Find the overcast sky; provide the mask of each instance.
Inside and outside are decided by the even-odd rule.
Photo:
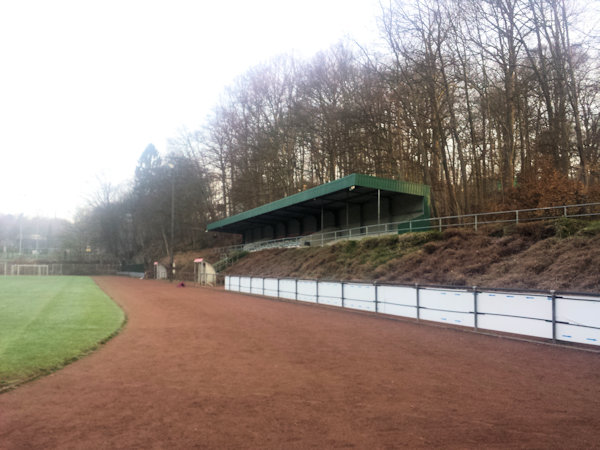
[[[307,58],[349,35],[365,45],[375,39],[380,0],[1,0],[0,5],[0,213],[53,216],[70,219],[100,185],[100,179],[116,184],[132,179],[138,158],[150,142],[162,152],[167,151],[167,139],[176,136],[183,127],[193,130],[200,127],[226,86],[251,67],[282,53],[294,53]]]

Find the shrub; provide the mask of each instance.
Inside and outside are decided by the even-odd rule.
[[[592,237],[600,234],[600,221],[591,221],[593,222],[588,222],[588,224],[577,233],[579,235]]]
[[[587,223],[581,220],[568,218],[560,218],[555,221],[554,226],[555,233],[556,237],[560,238],[564,238],[569,237],[574,235],[585,227]]]

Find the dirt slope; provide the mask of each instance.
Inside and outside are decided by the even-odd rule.
[[[506,287],[589,292],[600,292],[600,222],[589,222],[570,220],[561,220],[551,223],[537,223],[490,228],[476,232],[470,229],[453,229],[442,232],[431,232],[389,236],[344,242],[322,248],[278,249],[252,253],[228,269],[226,273],[243,275],[353,280],[407,283],[440,284],[493,287]]]

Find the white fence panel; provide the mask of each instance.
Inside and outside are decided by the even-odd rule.
[[[251,280],[251,293],[254,294],[262,295],[263,293],[263,279],[261,278],[252,277]]]
[[[280,279],[279,284],[280,291],[279,292],[279,297],[282,298],[292,299],[296,299],[296,280],[292,279]]]
[[[552,323],[541,320],[532,319],[517,317],[500,316],[494,315],[483,314],[478,316],[478,328],[511,333],[533,336],[544,338],[552,338]]]
[[[229,289],[233,291],[239,291],[240,287],[240,277],[238,276],[230,276],[229,279],[230,279],[229,284]]]
[[[470,313],[446,311],[443,311],[431,309],[420,309],[420,319],[426,320],[462,326],[473,327],[474,325],[474,315]]]
[[[482,292],[478,294],[478,312],[540,319],[547,320],[552,320],[552,301],[551,297],[547,296],[527,294],[515,294],[488,292]]]
[[[231,290],[230,282],[230,278],[232,277],[226,275],[224,279],[224,289],[227,290]]]
[[[342,284],[339,282],[318,282],[318,291],[319,295],[318,300],[319,303],[326,304],[334,306],[342,306]]]
[[[593,345],[600,345],[600,329],[588,328],[566,324],[556,323],[556,337],[558,340],[574,342]]]
[[[380,285],[378,288],[378,302],[383,303],[416,307],[417,302],[416,299],[416,289],[411,287],[387,286]]]
[[[420,306],[425,308],[459,312],[474,312],[474,300],[473,293],[471,292],[448,290],[444,291],[435,289],[420,289],[419,300]]]
[[[278,297],[278,280],[275,278],[266,278],[265,281],[265,295],[267,296]]]
[[[345,283],[343,288],[344,300],[344,307],[368,311],[375,311],[375,286],[371,284],[353,283]]]
[[[251,292],[251,278],[249,277],[240,277],[240,281],[239,290],[240,292],[249,293]]]
[[[556,320],[559,322],[567,322],[574,325],[582,325],[590,327],[600,328],[600,301],[584,301],[583,296],[580,300],[573,297],[558,297],[556,300]]]
[[[378,312],[385,314],[413,318],[417,318],[417,311],[416,307],[399,305],[386,303],[378,303]]]
[[[377,286],[378,306],[378,312],[391,315],[413,318],[417,318],[416,299],[416,289],[411,287],[389,286]]]
[[[298,280],[297,285],[298,294],[297,295],[297,299],[302,301],[313,302],[313,303],[317,301],[317,281],[309,280]]]

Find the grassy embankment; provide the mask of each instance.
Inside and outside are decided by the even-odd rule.
[[[88,277],[68,277],[0,277],[0,392],[26,381],[54,371],[90,352],[114,335],[123,325],[125,318],[123,311]]]
[[[253,276],[311,278],[409,284],[415,283],[508,288],[551,289],[570,291],[600,292],[600,221],[560,219],[555,221],[490,226],[476,230],[466,228],[382,236],[378,238],[368,238],[356,241],[344,241],[321,248],[275,249],[251,253],[226,270],[226,273]]]

